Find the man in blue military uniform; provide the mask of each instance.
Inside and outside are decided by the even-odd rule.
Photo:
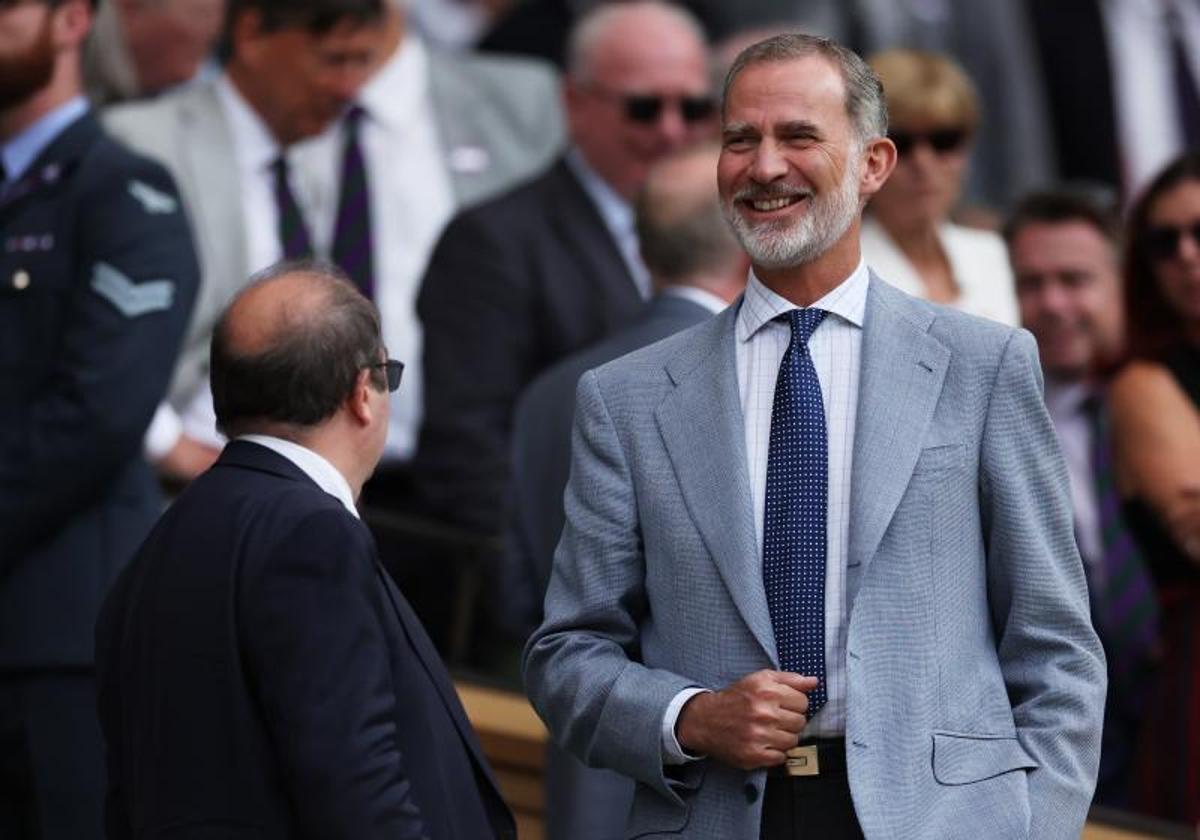
[[[93,624],[109,584],[150,528],[160,503],[153,477],[140,456],[141,438],[166,386],[196,291],[198,268],[172,181],[162,168],[130,153],[104,136],[80,94],[79,57],[93,15],[88,0],[0,0],[0,838],[100,838],[104,789],[102,741],[96,717],[92,672]]]

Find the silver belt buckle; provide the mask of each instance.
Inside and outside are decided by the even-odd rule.
[[[796,777],[815,776],[819,774],[818,750],[816,745],[794,747],[785,752],[786,758],[785,768],[788,776]]]

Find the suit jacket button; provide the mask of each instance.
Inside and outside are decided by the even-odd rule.
[[[11,282],[13,288],[19,291],[24,290],[29,287],[31,280],[29,273],[22,269],[14,273]]]
[[[744,794],[748,803],[752,804],[756,802],[759,796],[759,791],[757,786],[752,783],[747,783],[744,787]]]

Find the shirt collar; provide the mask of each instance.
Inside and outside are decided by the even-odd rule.
[[[423,41],[411,34],[406,34],[393,53],[359,93],[358,101],[368,119],[377,120],[386,124],[394,130],[401,130],[412,121],[424,105],[428,92],[428,53]]]
[[[783,314],[799,307],[770,289],[751,270],[737,321],[737,336],[740,341],[748,341],[766,324]],[[857,267],[848,277],[824,296],[812,304],[811,308],[822,309],[858,328],[863,327],[870,274],[865,262],[861,258]]]
[[[280,145],[262,118],[237,89],[227,74],[222,73],[216,83],[216,91],[223,110],[228,120],[239,160],[245,172],[259,172],[270,166],[280,153]]]
[[[635,230],[635,221],[633,208],[586,162],[583,155],[577,147],[571,147],[566,154],[566,160],[572,171],[576,175],[585,191],[595,204],[601,215],[607,228],[615,234],[619,240],[627,235],[633,235]]]
[[[694,303],[715,314],[724,310],[729,305],[726,300],[706,290],[694,286],[676,285],[670,285],[662,288],[660,294],[664,296],[677,297]]]
[[[294,442],[273,436],[257,434],[240,435],[237,439],[261,445],[275,452],[289,461],[302,471],[325,492],[337,498],[348,511],[357,518],[359,515],[355,506],[351,489],[345,477],[325,458],[313,451]]]
[[[88,111],[88,101],[82,96],[77,96],[47,113],[0,147],[0,156],[8,182],[15,182],[24,174],[46,148],[72,123]]]

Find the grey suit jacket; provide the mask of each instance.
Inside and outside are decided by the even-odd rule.
[[[847,575],[848,767],[856,811],[867,838],[961,838],[967,825],[981,838],[1078,838],[1095,783],[1105,688],[1104,657],[1091,626],[1084,578],[1072,531],[1066,472],[1043,403],[1036,349],[1029,334],[910,298],[873,276],[868,293],[851,493],[852,518]],[[525,676],[530,696],[557,739],[589,763],[613,768],[639,781],[628,830],[630,837],[757,837],[765,775],[704,760],[665,770],[661,760],[661,726],[669,701],[685,686],[720,688],[757,669],[779,667],[761,576],[738,395],[734,331],[736,306],[711,321],[586,374],[579,385],[571,480],[566,495],[567,521],[545,603],[546,618],[526,649]]]
[[[582,373],[711,318],[713,313],[696,302],[670,294],[657,296],[648,306],[643,317],[620,332],[561,361],[542,374],[526,388],[516,406],[513,421],[511,503],[503,569],[508,591],[502,602],[508,624],[519,630],[523,638],[540,623],[543,597],[551,572],[554,552],[563,528],[563,492],[569,474],[574,395]]]
[[[219,102],[214,81],[208,79],[150,101],[120,105],[105,112],[104,121],[110,132],[128,145],[165,164],[177,182],[191,223],[202,272],[200,293],[170,391],[170,402],[181,409],[207,380],[209,340],[219,314],[258,266],[250,266],[245,239],[241,192],[231,131]],[[430,87],[456,200],[460,206],[475,204],[533,175],[547,166],[563,148],[565,138],[557,79],[551,69],[531,60],[450,55],[429,50]]]

